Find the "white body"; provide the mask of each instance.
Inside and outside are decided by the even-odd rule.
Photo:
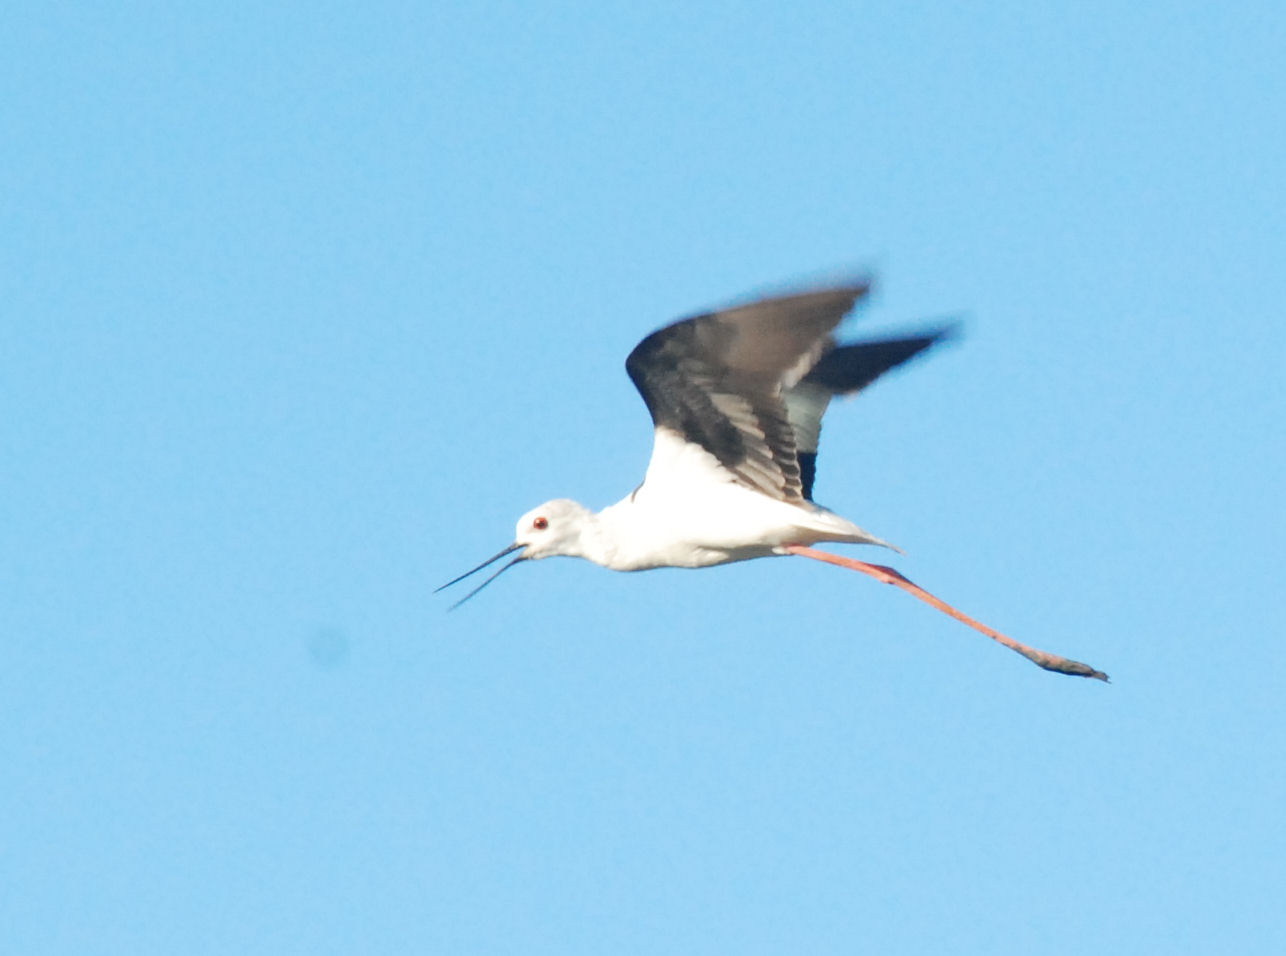
[[[614,570],[633,571],[667,566],[697,568],[777,554],[787,545],[810,545],[824,541],[889,545],[837,514],[808,502],[791,503],[775,499],[737,483],[709,452],[666,429],[658,429],[652,457],[643,485],[621,501],[596,514],[567,499],[550,502],[526,514],[518,524],[516,542],[526,546],[525,559],[562,555],[582,557]]]

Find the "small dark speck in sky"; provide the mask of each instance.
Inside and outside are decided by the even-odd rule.
[[[350,651],[350,643],[346,634],[336,628],[321,628],[312,632],[307,639],[308,653],[315,664],[322,668],[331,669],[344,666],[348,662]]]

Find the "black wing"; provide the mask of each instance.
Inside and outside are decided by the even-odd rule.
[[[808,373],[828,345],[830,333],[870,287],[866,280],[826,289],[759,301],[681,320],[650,334],[629,355],[625,367],[646,404],[657,428],[671,429],[711,453],[738,482],[780,500],[797,501],[804,497],[795,439],[783,399],[783,389],[791,387]]]
[[[796,436],[803,497],[812,501],[821,419],[832,396],[851,394],[861,390],[885,373],[922,353],[934,345],[954,337],[958,331],[958,324],[933,328],[913,335],[834,347],[824,353],[796,387],[786,394],[789,419]]]
[[[804,378],[806,382],[818,384],[837,395],[851,394],[864,388],[886,372],[900,365],[936,344],[949,340],[957,334],[958,326],[951,325],[936,328],[911,336],[839,346],[824,353]]]

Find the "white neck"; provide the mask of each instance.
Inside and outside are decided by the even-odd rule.
[[[669,541],[659,515],[635,500],[631,495],[593,515],[592,524],[584,529],[581,540],[585,558],[610,569],[621,571],[638,570],[685,563],[666,553]]]
[[[625,531],[622,511],[629,511],[621,506],[629,504],[627,500],[594,513],[587,514],[579,529],[580,533],[577,543],[579,547],[578,555],[601,566],[618,570],[622,569],[619,562],[619,544],[622,539],[621,532]]]

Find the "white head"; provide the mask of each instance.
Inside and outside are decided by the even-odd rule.
[[[584,533],[593,526],[594,514],[579,503],[566,499],[555,499],[530,511],[521,518],[517,525],[514,543],[478,566],[437,589],[439,591],[479,571],[503,557],[518,552],[516,556],[453,606],[457,606],[474,595],[504,571],[522,561],[560,555],[585,557]]]
[[[538,559],[553,556],[584,556],[582,534],[590,526],[593,516],[592,512],[577,502],[567,499],[556,499],[545,503],[523,515],[516,525],[515,544],[523,546],[522,556],[523,560]]]

